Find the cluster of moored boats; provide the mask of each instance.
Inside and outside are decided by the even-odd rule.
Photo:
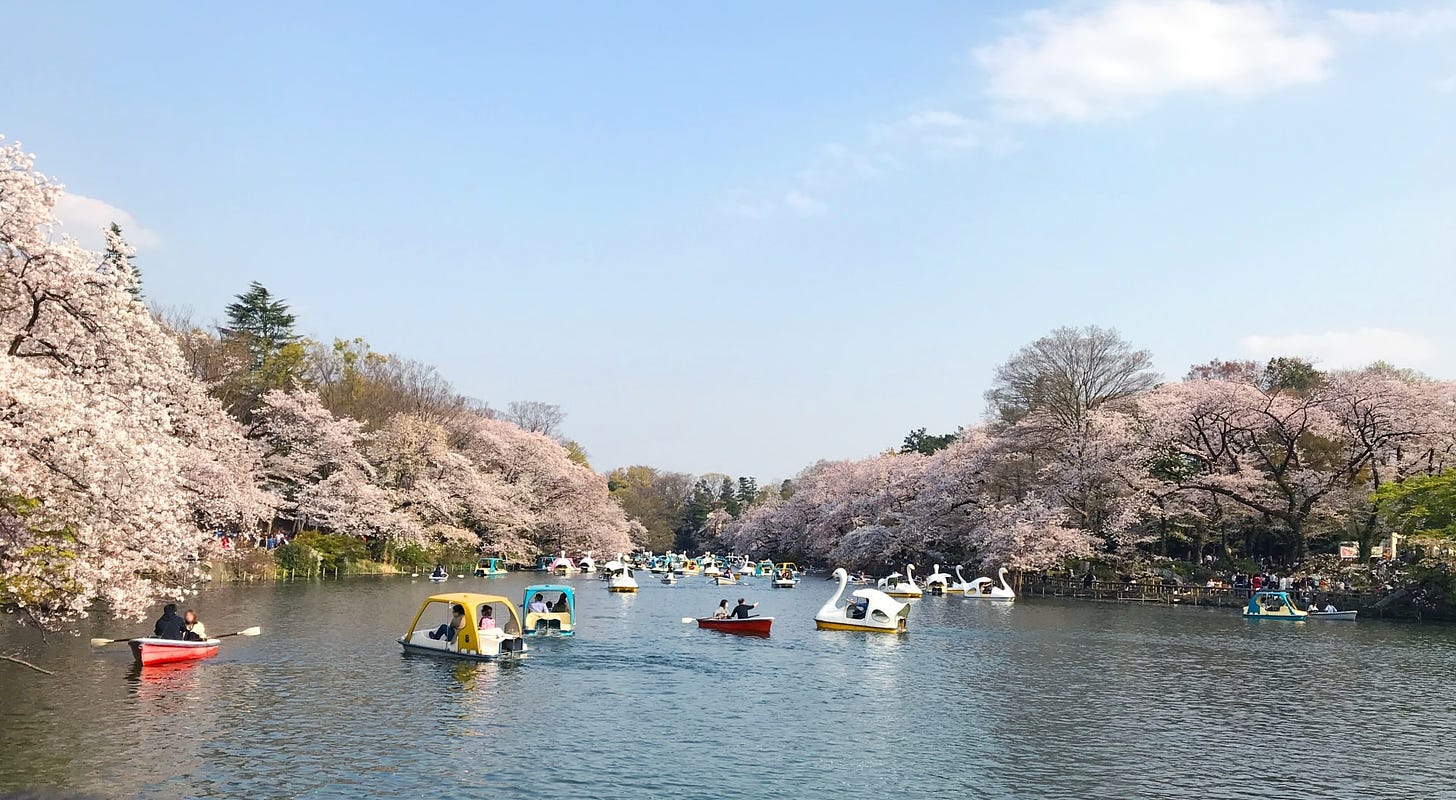
[[[479,660],[509,658],[526,654],[528,637],[573,635],[576,625],[576,590],[565,584],[534,584],[525,588],[519,607],[504,596],[466,592],[433,595],[425,600],[405,634],[397,639],[406,652]],[[901,601],[926,596],[957,596],[1010,602],[1016,598],[1002,568],[995,579],[987,577],[966,581],[959,565],[953,575],[941,572],[938,564],[924,581],[916,581],[913,564],[879,580],[874,588],[866,575],[851,577],[845,569],[836,569],[830,577],[839,583],[833,594],[813,617],[818,629],[894,633],[906,633],[911,604]],[[601,578],[611,592],[637,592],[636,571],[645,570],[669,584],[691,576],[705,577],[716,585],[730,585],[762,578],[777,588],[794,588],[805,574],[795,563],[716,558],[710,554],[697,558],[675,555],[626,557],[620,554],[600,567]],[[750,615],[744,605],[742,613],[682,619],[705,629],[761,636],[769,635],[774,617]],[[590,557],[575,562],[563,554],[541,562],[541,571],[560,576],[590,571],[582,566]],[[449,623],[421,625],[421,621],[449,616]],[[852,583],[859,586],[845,595]],[[478,569],[476,575],[491,575]]]

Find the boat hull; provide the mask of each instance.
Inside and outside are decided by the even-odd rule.
[[[220,642],[216,639],[201,641],[186,641],[155,639],[140,639],[129,642],[137,662],[144,666],[200,660],[212,657],[218,653]]]
[[[1311,620],[1340,621],[1356,621],[1358,612],[1356,611],[1339,611],[1335,612],[1308,612],[1307,618]]]
[[[773,617],[753,617],[746,619],[699,618],[697,621],[699,628],[714,630],[731,633],[766,636],[770,634]]]
[[[849,631],[895,634],[907,633],[906,621],[901,617],[895,627],[883,627],[821,620],[815,619],[816,628],[822,630]]]
[[[505,659],[515,659],[524,658],[524,651],[512,651],[493,654],[482,654],[453,651],[416,645],[397,639],[406,654],[417,655],[423,655],[473,661],[495,661]]]
[[[634,586],[609,586],[607,591],[615,593],[635,593],[638,591],[638,587]]]
[[[797,581],[791,580],[775,580],[772,584],[772,588],[779,589],[794,589],[797,585]]]

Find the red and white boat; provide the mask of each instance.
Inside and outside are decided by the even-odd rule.
[[[129,641],[137,662],[144,666],[205,659],[214,656],[218,653],[220,643],[218,639],[191,641],[151,638],[142,638]]]
[[[697,618],[699,628],[715,630],[724,632],[762,636],[768,636],[774,617],[724,618]]]

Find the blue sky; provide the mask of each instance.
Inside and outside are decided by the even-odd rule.
[[[559,9],[403,8],[396,4],[207,5],[21,4],[8,12],[11,34],[0,54],[0,134],[23,143],[69,190],[60,212],[78,238],[117,217],[138,244],[149,297],[210,319],[253,279],[292,301],[309,336],[353,338],[434,364],[464,392],[494,403],[529,398],[559,403],[599,470],[630,463],[785,478],[816,459],[861,456],[894,444],[912,427],[946,430],[979,419],[992,369],[1019,346],[1060,324],[1116,326],[1173,377],[1194,361],[1298,352],[1335,367],[1384,358],[1456,378],[1449,323],[1456,264],[1456,5],[1118,0],[1042,6],[1013,3],[589,4]]]

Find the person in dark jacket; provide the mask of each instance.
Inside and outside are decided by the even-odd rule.
[[[750,615],[750,611],[758,606],[757,602],[751,605],[747,605],[744,598],[738,598],[738,604],[731,613],[731,616],[740,619],[748,619]]]
[[[173,602],[165,605],[163,615],[155,622],[154,633],[155,638],[178,640],[183,640],[185,632],[185,624],[183,618],[176,614],[177,606]]]

